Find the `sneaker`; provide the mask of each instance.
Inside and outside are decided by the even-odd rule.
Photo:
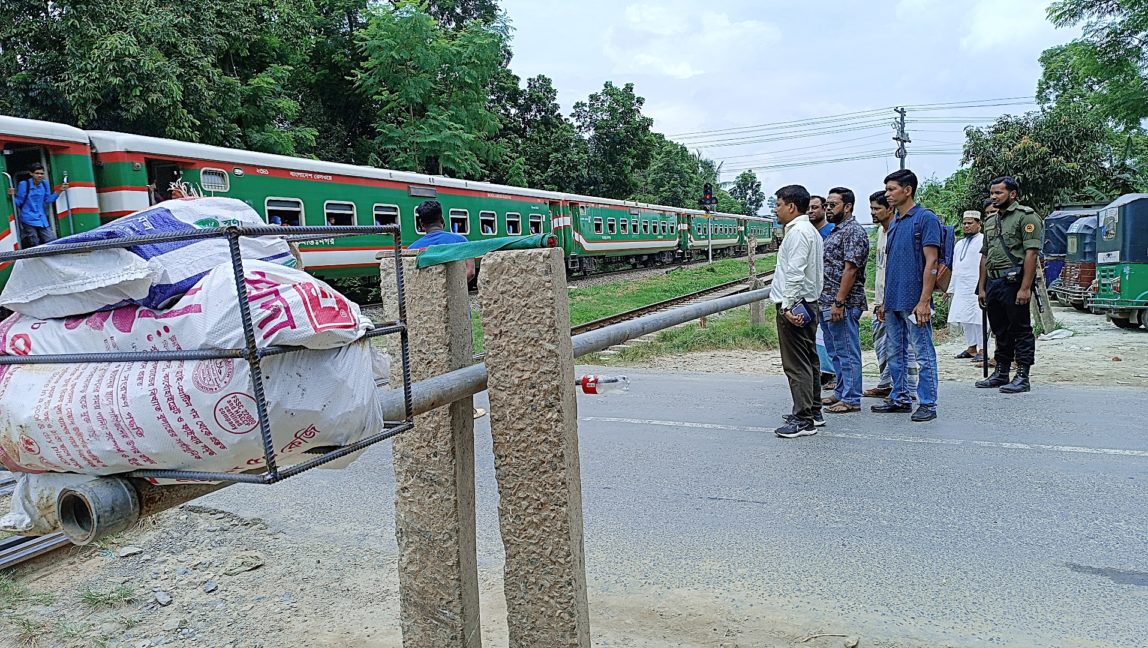
[[[925,422],[933,420],[937,418],[937,412],[935,408],[920,406],[911,416],[911,420],[914,422]]]
[[[814,423],[796,419],[792,419],[783,426],[775,430],[775,434],[779,437],[784,438],[796,438],[804,436],[811,436],[816,434],[816,429]]]
[[[879,405],[874,405],[870,408],[873,413],[908,413],[912,412],[912,406],[909,404],[903,404],[890,401],[886,401]]]
[[[821,427],[827,425],[822,411],[818,411],[813,418],[813,422],[816,427]],[[796,416],[791,415],[784,415],[783,420],[787,423],[791,423],[796,420]]]

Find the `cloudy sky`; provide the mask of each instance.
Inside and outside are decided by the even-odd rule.
[[[908,106],[909,165],[923,180],[933,174],[942,179],[958,167],[964,126],[988,124],[997,115],[1031,110],[1042,50],[1077,36],[1074,30],[1055,30],[1044,17],[1048,0],[806,0],[799,2],[776,0],[675,0],[543,2],[536,0],[501,0],[514,28],[514,71],[523,78],[543,74],[553,78],[565,111],[610,80],[618,84],[633,82],[658,130],[724,164],[725,180],[732,180],[739,169],[755,168],[767,193],[785,184],[800,183],[819,195],[836,184],[853,188],[860,197],[880,188],[883,176],[899,167],[894,155],[892,106]],[[955,107],[953,103],[1012,98],[979,108]],[[868,221],[867,206],[858,210],[861,221]],[[844,157],[849,161],[818,163]]]

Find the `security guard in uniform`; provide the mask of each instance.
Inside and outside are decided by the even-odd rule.
[[[976,383],[977,388],[999,387],[1002,393],[1012,394],[1030,391],[1029,371],[1035,360],[1035,339],[1031,322],[1029,303],[1032,297],[1035,275],[1039,271],[1037,254],[1042,245],[1043,222],[1033,209],[1017,203],[1018,183],[1011,177],[1000,177],[990,182],[990,196],[997,213],[985,221],[978,291],[980,305],[986,309],[991,329],[996,339],[996,369],[991,376]],[[1010,369],[1014,360],[1017,366],[1015,378],[1010,381]]]

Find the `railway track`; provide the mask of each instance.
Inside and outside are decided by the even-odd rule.
[[[613,315],[572,327],[571,334],[576,335],[672,308],[696,302],[740,293],[749,290],[748,280],[740,279],[698,291]],[[761,274],[757,278],[767,285],[772,280],[773,272]]]

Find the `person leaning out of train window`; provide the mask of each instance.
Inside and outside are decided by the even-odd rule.
[[[412,243],[407,248],[413,250],[423,249],[436,245],[443,245],[469,242],[465,236],[445,230],[445,223],[441,204],[435,200],[426,200],[415,209],[417,228],[427,233]],[[468,282],[472,281],[475,275],[475,264],[473,259],[467,259],[465,263]]]
[[[18,183],[17,187],[8,189],[9,195],[13,197],[19,216],[22,236],[21,243],[24,248],[29,248],[44,244],[56,239],[49,215],[50,207],[59,197],[59,192],[54,192],[46,178],[46,172],[43,164],[35,163],[29,169],[31,177]],[[70,185],[65,182],[60,187],[60,191],[66,191]]]

